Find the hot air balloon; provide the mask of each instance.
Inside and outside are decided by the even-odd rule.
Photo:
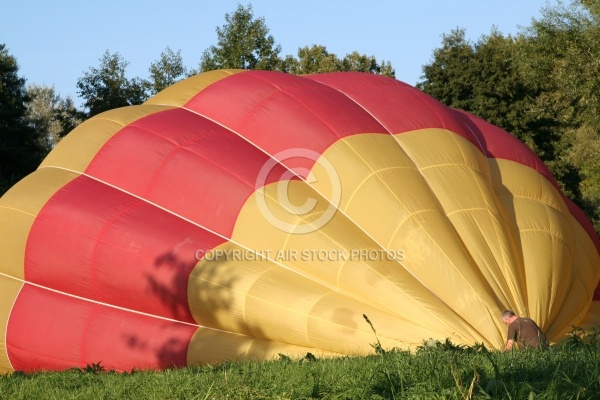
[[[199,74],[173,85],[141,105],[111,110],[89,119],[67,135],[34,172],[12,187],[0,200],[0,371],[59,370],[101,362],[106,369],[121,371],[189,366],[242,358],[268,359],[278,355],[303,356],[308,352],[322,357],[369,354],[376,339],[367,316],[384,348],[412,349],[430,339],[500,348],[507,334],[499,315],[506,307],[536,320],[552,342],[560,339],[574,325],[599,323],[600,242],[586,217],[560,190],[547,168],[527,147],[510,134],[470,114],[447,107],[407,84],[382,76],[349,72],[301,76],[265,71],[222,70]]]

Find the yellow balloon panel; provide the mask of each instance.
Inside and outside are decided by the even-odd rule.
[[[309,352],[318,357],[329,357],[340,356],[341,354],[326,351],[318,349],[292,345],[293,344],[258,339],[229,332],[200,328],[193,336],[190,342],[187,353],[187,365],[190,366],[220,363],[224,360],[249,359],[265,360],[279,358],[281,354],[294,358],[303,358]]]
[[[182,107],[193,97],[206,88],[216,82],[224,78],[244,71],[242,70],[228,69],[230,70],[220,70],[210,71],[193,76],[187,79],[165,89],[146,101],[144,105],[168,105]]]
[[[535,171],[514,162],[495,160],[493,170],[503,184],[498,197],[503,204],[507,218],[512,224],[515,238],[523,255],[527,300],[527,308],[522,312],[526,315],[534,316],[543,329],[549,328],[549,321],[552,321],[563,307],[564,299],[571,295],[568,290],[572,272],[572,268],[564,268],[565,265],[574,265],[572,261],[575,239],[572,226],[572,218],[555,188],[546,179],[541,179]]]
[[[367,314],[377,323],[380,336],[395,347],[401,345],[398,341],[396,327],[401,326],[404,333],[407,327],[410,334],[403,337],[410,345],[418,344],[423,337],[440,336],[427,328],[418,326],[414,321],[387,313],[341,293],[336,292],[272,260],[248,260],[258,254],[229,243],[213,250],[214,254],[246,254],[242,256],[220,258],[209,256],[200,261],[192,273],[189,285],[189,299],[195,318],[199,325],[213,329],[232,332],[246,336],[341,352],[349,348],[362,349],[366,352],[375,336],[361,315]],[[319,347],[322,341],[329,342],[328,347]],[[328,310],[336,310],[333,315],[325,315]]]
[[[367,303],[408,316],[421,326],[436,326],[440,337],[454,336],[457,341],[471,343],[475,341],[498,344],[502,339],[500,323],[490,325],[490,316],[501,313],[502,302],[496,299],[494,292],[465,249],[455,229],[437,202],[425,179],[406,156],[396,141],[385,135],[355,135],[341,141],[326,151],[323,156],[335,166],[341,189],[340,207],[328,222],[315,231],[301,234],[285,232],[275,226],[260,213],[254,198],[250,198],[240,214],[232,239],[247,247],[255,249],[281,249],[295,254],[324,255],[320,260],[289,259],[285,263],[291,268],[336,290],[365,299]],[[305,182],[293,181],[288,183],[287,194],[293,204],[305,204],[308,199],[316,199],[316,206],[309,215],[294,217],[278,201],[276,184],[264,188],[261,197],[267,199],[271,216],[293,227],[315,221],[324,214],[331,202],[321,196],[320,186],[331,187],[326,168],[317,161],[312,172],[315,176],[312,190]],[[390,260],[359,260],[361,254],[367,258],[370,252],[397,255]],[[416,194],[401,183],[408,169],[414,171],[414,180],[409,188],[415,187]],[[355,141],[372,150],[356,158]],[[373,207],[370,202],[374,193],[385,200]],[[387,164],[377,153],[380,148],[389,155]],[[355,254],[357,259],[344,259],[343,253]],[[415,195],[423,195],[420,210]],[[414,303],[423,303],[418,309],[426,312],[415,312]],[[393,305],[388,304],[391,298],[401,299]],[[386,243],[381,243],[378,239],[386,237]],[[361,196],[368,191],[370,196]],[[376,218],[380,214],[388,217]]]
[[[0,374],[13,371],[13,368],[8,357],[6,343],[6,327],[8,319],[14,303],[24,283],[24,282],[6,275],[3,272],[0,276],[0,284],[3,289],[0,293]]]

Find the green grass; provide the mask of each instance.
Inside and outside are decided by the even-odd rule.
[[[0,376],[0,399],[7,399],[203,399],[493,399],[600,399],[600,341],[596,335],[591,342],[585,343],[575,334],[565,344],[543,351],[516,351],[505,353],[489,351],[482,345],[470,347],[457,346],[448,341],[423,345],[413,353],[397,350],[385,351],[375,344],[373,356],[332,359],[316,359],[310,356],[301,360],[291,360],[285,356],[273,361],[243,361],[229,362],[219,365],[158,371],[142,371],[125,374],[103,370],[100,364],[89,365],[84,369],[77,369],[61,372],[22,373]]]

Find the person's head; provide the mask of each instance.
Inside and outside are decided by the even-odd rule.
[[[517,317],[515,313],[511,310],[506,310],[501,313],[502,318],[502,321],[507,325],[513,322]]]

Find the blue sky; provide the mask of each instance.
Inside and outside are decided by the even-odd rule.
[[[10,54],[17,58],[20,74],[27,82],[53,86],[62,97],[71,96],[77,105],[82,104],[77,95],[76,81],[91,67],[97,67],[104,51],[119,52],[128,63],[127,77],[147,78],[149,65],[169,46],[175,51],[180,50],[186,67],[197,68],[202,51],[217,42],[215,27],[225,24],[225,14],[235,11],[237,4],[252,5],[255,18],[264,17],[271,34],[282,48],[282,55],[296,54],[299,47],[319,44],[341,57],[354,50],[391,62],[396,71],[396,78],[412,85],[420,80],[423,65],[431,61],[433,50],[441,46],[441,35],[459,27],[466,29],[468,39],[475,41],[496,26],[503,34],[514,34],[540,16],[540,10],[547,5],[555,5],[557,1],[530,0],[381,0],[373,2],[364,0],[265,0],[243,1],[217,0],[174,1],[139,0],[69,1],[0,0],[1,19],[0,28],[0,42],[6,45]]]

